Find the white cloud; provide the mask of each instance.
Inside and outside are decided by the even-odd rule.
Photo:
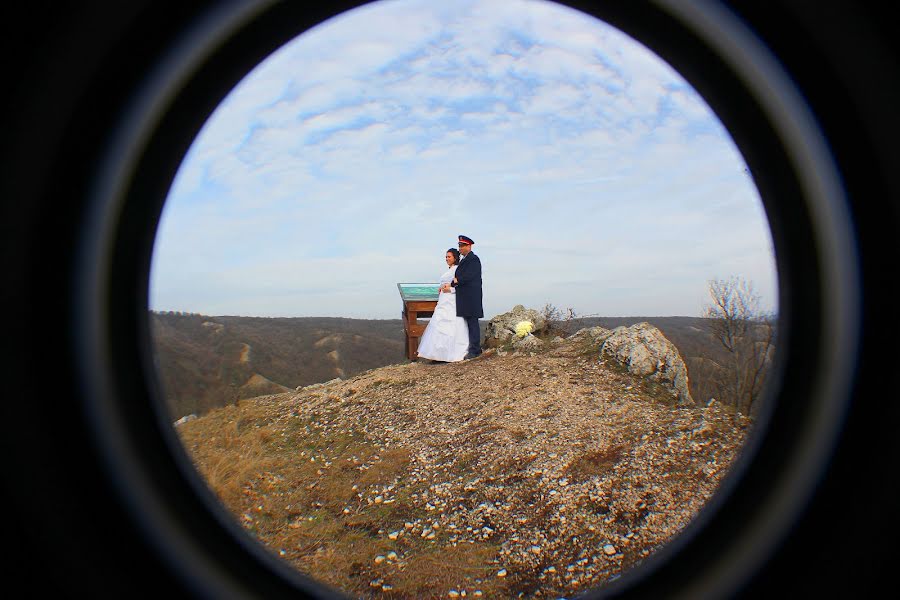
[[[752,279],[771,305],[776,294],[770,240],[758,198],[734,146],[699,96],[667,65],[619,31],[574,10],[537,1],[472,1],[443,3],[397,0],[364,6],[323,24],[283,47],[244,79],[212,116],[188,154],[168,199],[154,254],[151,307],[218,314],[319,315],[397,318],[397,281],[436,279],[443,269],[442,254],[460,232],[473,236],[484,263],[487,316],[516,304],[572,306],[584,314],[699,314],[708,278],[736,273]]]

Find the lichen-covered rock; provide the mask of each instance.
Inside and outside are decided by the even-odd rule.
[[[539,333],[546,329],[547,324],[543,316],[537,311],[533,309],[527,309],[522,305],[517,305],[509,311],[491,318],[486,327],[484,337],[484,346],[490,348],[502,346],[516,340],[527,339],[527,335],[522,338],[517,337],[516,326],[523,321],[530,321],[533,325],[532,334]]]
[[[606,328],[597,325],[596,327],[582,328],[567,338],[570,341],[586,341],[590,343],[595,344],[599,347],[612,333],[612,331]]]
[[[627,327],[622,326],[614,329],[604,342],[600,350],[600,356],[609,356],[625,366],[629,372],[642,376],[654,381],[670,385],[679,405],[695,405],[689,390],[687,368],[677,349],[662,333],[659,329],[645,322]]]
[[[511,343],[514,350],[535,350],[541,347],[543,344],[542,340],[530,334],[521,338],[513,337]]]

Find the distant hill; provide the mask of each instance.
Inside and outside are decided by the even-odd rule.
[[[213,408],[231,404],[240,399],[292,390],[299,386],[352,376],[369,369],[405,361],[402,324],[400,320],[371,320],[332,318],[274,318],[219,316],[214,317],[195,314],[153,312],[151,318],[156,363],[164,389],[167,407],[175,418],[191,413],[202,414]]]
[[[404,353],[404,337],[401,320],[374,320],[318,317],[284,318],[245,317],[151,312],[151,319],[156,361],[172,419],[193,413],[198,415],[241,399],[282,392],[339,377],[345,379],[374,368],[407,362]],[[699,367],[703,357],[716,356],[717,350],[708,331],[706,319],[691,317],[593,317],[575,319],[565,324],[570,334],[582,327],[602,326],[610,329],[646,321],[658,327],[679,349],[688,367],[692,393],[698,401],[708,396]]]

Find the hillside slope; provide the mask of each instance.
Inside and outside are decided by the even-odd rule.
[[[403,361],[404,344],[401,321],[387,321],[327,318],[212,317],[194,314],[151,313],[151,329],[157,367],[165,394],[166,405],[174,419],[191,413],[202,414],[213,408],[232,403],[237,400],[341,377],[348,377],[369,369]],[[261,382],[269,382],[269,387],[259,387]]]
[[[369,369],[406,362],[403,330],[401,320],[374,320],[308,317],[304,318],[271,318],[222,316],[212,317],[195,314],[151,313],[151,329],[157,368],[165,391],[166,403],[173,420],[188,414],[202,414],[213,408],[231,404],[240,399],[276,392],[277,388],[261,389],[253,383],[263,378],[274,385],[290,389],[336,378],[348,378]],[[706,319],[687,317],[610,317],[577,319],[565,324],[572,334],[578,328],[599,325],[609,328],[646,321],[655,325],[678,347],[692,375],[691,390],[696,398],[710,397],[698,366],[702,356],[715,356],[719,349],[708,332]]]
[[[717,408],[674,408],[670,395],[633,377],[615,363],[597,362],[594,350],[558,348],[538,355],[500,355],[490,350],[478,359],[456,364],[404,364],[371,370],[347,380],[239,402],[178,426],[185,447],[214,492],[245,529],[284,560],[355,597],[427,598],[468,597],[562,597],[602,585],[645,559],[684,528],[711,497],[739,453],[751,423]]]

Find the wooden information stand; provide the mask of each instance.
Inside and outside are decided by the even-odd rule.
[[[418,323],[416,319],[431,317],[437,304],[439,283],[397,283],[403,304],[402,316],[406,342],[406,355],[409,360],[415,360],[419,341],[428,323]]]

